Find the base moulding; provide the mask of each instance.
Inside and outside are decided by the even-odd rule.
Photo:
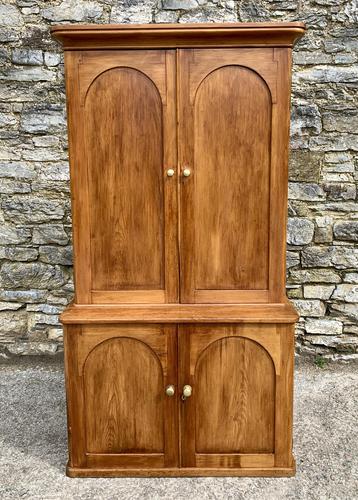
[[[82,468],[72,467],[68,465],[66,469],[67,476],[74,478],[107,477],[211,477],[291,477],[295,475],[296,467],[293,460],[293,466],[288,468],[279,467],[267,468],[164,468],[139,469],[119,468]]]

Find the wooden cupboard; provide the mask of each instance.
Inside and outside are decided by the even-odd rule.
[[[51,31],[64,45],[70,155],[74,256],[75,300],[61,316],[65,327],[65,353],[70,457],[67,471],[70,476],[186,475],[292,475],[295,469],[292,454],[292,388],[295,311],[285,297],[285,251],[291,48],[304,31],[303,23],[180,25],[56,25]]]

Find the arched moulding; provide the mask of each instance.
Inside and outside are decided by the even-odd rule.
[[[216,326],[217,332],[213,332],[212,324],[207,326],[201,325],[201,333],[196,337],[196,341],[191,348],[190,357],[191,375],[194,376],[197,364],[202,355],[212,344],[225,338],[238,338],[247,339],[256,343],[261,348],[266,351],[272,362],[276,375],[280,375],[281,355],[280,334],[278,330],[271,325],[260,325],[260,329],[254,325],[247,324],[243,325],[233,325],[229,334],[228,333],[229,325],[221,326]],[[204,332],[207,327],[207,333]]]
[[[149,324],[142,327],[141,332],[136,325],[126,325],[119,330],[116,325],[108,325],[99,327],[96,325],[89,325],[83,328],[84,335],[81,338],[81,347],[78,353],[78,372],[81,377],[83,374],[86,361],[91,354],[98,347],[111,340],[127,338],[139,342],[147,347],[156,357],[161,367],[163,378],[167,373],[167,365],[166,342],[165,338],[157,327],[153,327]]]
[[[83,106],[89,89],[98,77],[107,71],[118,68],[127,68],[141,73],[151,80],[159,93],[161,98],[162,104],[166,106],[166,81],[162,69],[166,61],[164,51],[159,51],[154,50],[150,51],[145,51],[145,57],[136,51],[122,51],[119,53],[102,53],[99,58],[97,52],[87,52],[81,55],[81,62],[78,66],[79,71],[80,91],[80,101]]]
[[[132,71],[144,76],[146,78],[152,83],[160,98],[162,100],[161,94],[156,84],[150,76],[143,71],[139,70],[138,68],[124,65],[116,65],[106,69],[94,76],[84,93],[83,100],[83,104],[85,105],[88,96],[91,90],[96,83],[100,78],[106,74],[111,71],[122,70],[127,70]]]
[[[202,78],[197,86],[193,92],[192,99],[192,103],[196,104],[195,103],[198,94],[200,89],[204,82],[211,77],[217,72],[225,68],[236,68],[245,70],[250,71],[256,75],[263,82],[269,93],[271,102],[274,102],[273,97],[273,92],[275,95],[275,85],[270,85],[263,75],[261,74],[259,70],[253,68],[242,64],[224,64],[221,66],[216,67],[210,71],[207,75]]]
[[[274,50],[270,48],[260,50],[259,53],[254,53],[252,49],[246,49],[244,48],[239,50],[235,49],[214,49],[208,53],[207,51],[200,53],[194,52],[190,64],[191,77],[190,86],[190,95],[191,103],[193,104],[199,87],[206,78],[213,72],[227,66],[236,66],[245,68],[254,72],[264,81],[270,92],[271,102],[274,104],[277,100],[277,79],[278,63],[274,59]],[[216,57],[211,56],[213,51]],[[218,65],[220,59],[222,63]]]
[[[88,355],[83,370],[87,452],[92,453],[164,452],[164,422],[163,411],[164,399],[162,395],[163,375],[161,364],[156,353],[145,343],[138,339],[127,337],[118,337],[105,340],[95,347]]]

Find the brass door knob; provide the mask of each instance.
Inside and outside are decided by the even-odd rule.
[[[185,177],[189,177],[191,174],[191,170],[189,168],[185,168],[183,171],[183,176]]]
[[[192,395],[192,387],[189,385],[184,385],[182,395],[181,397],[183,401],[184,400],[188,398]]]
[[[168,169],[167,172],[167,176],[170,177],[174,176],[175,172],[175,170],[173,169]]]
[[[172,397],[175,393],[175,389],[174,385],[168,385],[165,390],[166,395],[170,397]]]

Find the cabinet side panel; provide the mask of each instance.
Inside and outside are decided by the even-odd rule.
[[[271,243],[270,254],[270,292],[269,302],[283,302],[286,296],[285,284],[286,280],[286,236],[287,214],[288,184],[288,153],[289,143],[290,109],[291,69],[291,48],[274,48],[274,59],[277,63],[278,72],[277,83],[277,104],[273,106],[272,123],[272,162],[271,189],[270,212],[271,216],[270,231],[270,239]]]
[[[66,325],[64,328],[64,343],[66,388],[68,436],[69,456],[69,465],[73,467],[80,467],[86,465],[86,454],[84,409],[83,386],[83,379],[78,370],[78,360],[80,347],[79,343],[81,336],[81,325]]]
[[[91,275],[89,220],[88,185],[86,156],[83,150],[84,144],[84,130],[83,111],[81,107],[79,68],[82,58],[81,52],[71,51],[65,53],[66,95],[68,130],[71,183],[72,223],[74,254],[74,267],[75,301],[79,303],[91,303],[90,289]]]
[[[277,377],[276,402],[275,443],[275,467],[291,467],[293,462],[292,449],[293,421],[293,390],[294,368],[294,347],[295,339],[294,332],[295,330],[294,325],[279,325],[281,350],[281,362],[280,373]]]

